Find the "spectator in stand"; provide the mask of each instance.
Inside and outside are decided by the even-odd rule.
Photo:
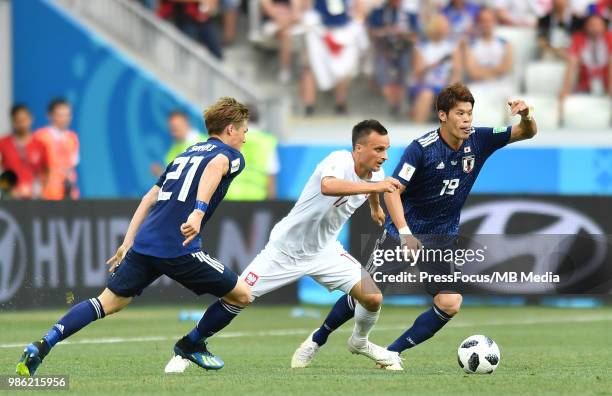
[[[238,12],[241,5],[241,0],[221,0],[221,9],[223,21],[223,43],[226,45],[231,45],[235,41],[236,31],[236,27],[238,16]]]
[[[538,43],[541,57],[547,59],[559,59],[564,61],[568,61],[568,51],[571,41],[572,35],[580,29],[582,21],[579,17],[574,14],[570,5],[570,0],[553,0],[552,5],[552,10],[538,20]]]
[[[475,31],[475,27],[477,22],[478,14],[480,7],[475,4],[465,0],[451,0],[448,5],[443,9],[443,13],[447,18],[451,27],[452,36],[459,36],[462,38],[467,38],[473,36]]]
[[[514,93],[513,81],[511,73],[513,64],[512,49],[511,45],[505,40],[494,35],[494,31],[497,24],[495,12],[492,9],[484,8],[479,12],[478,25],[478,35],[470,44],[467,48],[465,57],[467,74],[470,80],[470,89],[477,96],[476,92],[481,91],[494,92],[505,98],[510,98]]]
[[[14,190],[18,182],[17,174],[11,170],[7,170],[0,173],[0,200],[11,200],[16,198],[14,195]]]
[[[158,5],[158,1],[156,0],[136,0],[140,3],[145,7],[150,10],[154,12],[157,9]]]
[[[359,72],[359,57],[369,45],[366,31],[362,21],[353,21],[353,14],[363,17],[361,13],[365,8],[360,0],[315,0],[313,9],[304,16],[306,48],[307,53],[302,81],[302,96],[308,117],[313,114],[316,100],[317,89],[325,91],[335,88],[335,114],[346,114],[348,90],[352,78]]]
[[[13,106],[10,113],[13,127],[12,133],[0,139],[0,167],[5,171],[12,171],[16,178],[16,184],[10,194],[16,199],[41,199],[42,188],[46,180],[48,169],[48,163],[47,152],[44,144],[33,136],[31,129],[33,121],[31,113],[25,105],[18,105]]]
[[[588,93],[595,95],[612,95],[612,31],[606,31],[606,21],[599,15],[595,14],[587,17],[583,30],[574,35],[569,52],[569,59],[563,86],[560,96],[562,100],[571,92]],[[577,74],[577,81],[574,89],[573,84]]]
[[[172,145],[166,154],[164,161],[165,166],[161,166],[158,162],[151,165],[151,171],[157,178],[161,175],[166,165],[170,163],[179,155],[192,145],[206,140],[206,135],[191,126],[188,115],[181,110],[175,110],[168,115],[168,128],[173,141]]]
[[[51,101],[48,107],[48,114],[50,125],[37,130],[33,138],[40,140],[45,145],[49,164],[49,174],[43,189],[42,198],[48,200],[79,199],[79,190],[77,184],[77,176],[76,167],[79,162],[79,140],[76,133],[68,129],[72,120],[72,113],[70,104],[62,98],[56,98]]]
[[[267,25],[267,30],[274,30],[279,43],[279,72],[278,79],[280,83],[287,84],[292,80],[291,65],[293,46],[292,28],[301,20],[304,8],[303,0],[261,0],[261,4],[264,14],[270,21]]]
[[[232,183],[224,199],[235,201],[255,201],[272,200],[276,198],[277,194],[277,188],[276,177],[280,170],[280,163],[277,150],[277,138],[259,128],[259,114],[257,109],[254,105],[249,105],[249,128],[247,140],[242,147],[241,152],[245,160],[249,164]]]
[[[545,8],[544,9],[545,3],[534,0],[492,0],[493,7],[496,12],[499,24],[520,27],[535,27],[539,16],[544,14]]]
[[[373,10],[368,18],[369,32],[374,48],[374,66],[376,81],[390,107],[390,113],[394,116],[399,115],[401,104],[405,91],[405,85],[410,66],[410,54],[416,38],[418,15],[414,13],[408,13],[403,6],[403,0],[387,0],[383,5]]]
[[[158,15],[162,18],[170,20],[180,30],[206,47],[212,55],[219,59],[223,58],[222,44],[216,27],[212,19],[216,12],[218,7],[218,0],[161,0],[158,10]]]
[[[431,17],[425,28],[427,38],[422,42],[416,45],[413,52],[413,70],[412,83],[409,91],[409,95],[413,103],[412,116],[413,121],[420,123],[427,122],[432,114],[434,99],[446,85],[460,81],[461,71],[461,58],[458,44],[450,38],[450,27],[447,19],[444,15],[438,14]]]

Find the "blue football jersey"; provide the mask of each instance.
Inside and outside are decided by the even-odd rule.
[[[201,231],[225,195],[232,180],[244,169],[245,163],[243,156],[239,151],[225,144],[216,138],[212,137],[207,141],[196,144],[190,147],[170,163],[156,184],[160,188],[158,200],[141,226],[136,236],[133,247],[135,251],[141,254],[162,258],[174,258],[201,251],[201,239],[199,235],[186,246],[181,245],[185,238],[180,231],[181,224],[185,222],[195,206],[199,181],[207,164],[219,154],[225,155],[228,159],[230,168],[227,174],[223,176],[217,188],[211,197],[208,208],[202,221]]]
[[[401,195],[405,218],[412,233],[419,237],[426,246],[434,241],[441,242],[446,239],[440,236],[458,236],[460,212],[483,165],[491,154],[508,143],[511,131],[511,126],[500,128],[472,128],[469,136],[457,151],[448,146],[441,137],[439,129],[414,140],[405,150],[393,174],[406,188]],[[385,227],[390,234],[397,237],[398,231],[388,214]]]

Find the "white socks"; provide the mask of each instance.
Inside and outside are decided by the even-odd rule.
[[[355,307],[355,324],[352,336],[353,341],[354,345],[359,347],[367,344],[369,334],[372,329],[376,323],[379,317],[380,309],[376,312],[372,312],[367,310],[358,303],[357,303]]]

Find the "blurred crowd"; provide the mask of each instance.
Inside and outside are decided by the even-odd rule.
[[[434,97],[444,85],[457,81],[467,82],[477,92],[496,91],[499,95],[510,96],[524,90],[524,69],[530,61],[562,62],[565,67],[556,95],[561,101],[569,94],[578,92],[601,96],[611,94],[612,57],[611,0],[250,0],[251,4],[238,0],[133,0],[140,2],[204,45],[215,56],[222,59],[224,46],[229,45],[236,39],[236,23],[240,10],[256,10],[260,34],[256,41],[271,40],[278,51],[278,79],[280,83],[299,82],[302,102],[307,116],[315,113],[317,92],[334,89],[336,114],[346,113],[348,105],[348,89],[351,81],[361,73],[366,75],[385,98],[391,114],[402,115],[404,109],[410,109],[409,116],[415,122],[430,121]],[[533,31],[534,42],[521,42],[521,36],[515,40],[508,39],[509,34],[498,34],[500,26],[507,30]],[[519,58],[523,46],[536,48],[526,59]]]
[[[48,125],[33,131],[34,118],[30,110],[25,104],[15,104],[10,111],[12,129],[9,134],[0,138],[0,200],[26,200],[33,199],[56,200],[74,200],[80,197],[77,176],[77,167],[79,163],[79,141],[77,133],[69,128],[73,117],[70,103],[62,98],[55,98],[48,105]],[[249,165],[232,184],[226,196],[227,200],[244,201],[258,201],[276,198],[276,176],[280,169],[280,162],[278,158],[276,138],[258,127],[259,115],[256,106],[249,106],[251,115],[248,141],[243,145],[242,152]],[[151,164],[151,172],[155,178],[162,176],[165,167],[190,146],[208,139],[207,135],[192,126],[189,115],[180,108],[170,112],[167,117],[167,127],[172,142],[165,155]]]
[[[363,74],[387,102],[390,114],[400,116],[407,114],[414,122],[428,122],[435,118],[433,107],[435,95],[447,84],[459,81],[467,83],[477,96],[489,98],[493,95],[506,98],[526,91],[526,66],[539,62],[546,67],[541,68],[535,78],[545,91],[554,88],[553,96],[561,103],[576,92],[604,98],[612,96],[612,0],[247,0],[181,0],[136,0],[205,46],[216,58],[223,59],[223,50],[235,41],[240,12],[255,12],[255,26],[251,26],[250,42],[260,43],[268,39],[278,51],[278,79],[280,83],[298,82],[306,115],[315,114],[317,94],[321,91],[335,91],[335,113],[346,114],[349,104],[349,86],[357,75]],[[33,115],[25,104],[16,104],[11,110],[12,131],[0,139],[0,199],[42,199],[55,200],[79,198],[76,167],[79,163],[79,141],[77,133],[70,129],[72,118],[70,102],[57,97],[48,104],[48,125],[33,132]],[[250,167],[229,191],[229,198],[237,200],[259,200],[275,198],[276,193],[276,175],[280,169],[276,138],[257,127],[256,108],[251,108],[254,117],[244,152]],[[156,177],[163,173],[164,165],[190,145],[207,137],[192,127],[185,112],[177,110],[168,114],[168,129],[172,142],[165,157],[151,164],[151,171]],[[557,81],[551,78],[554,70],[561,70]],[[530,36],[512,34],[526,31],[534,34]],[[525,57],[524,48],[535,48]],[[581,123],[587,117],[578,110]],[[533,42],[525,42],[524,37],[533,37]]]

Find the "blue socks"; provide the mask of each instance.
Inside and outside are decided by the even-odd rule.
[[[187,334],[187,337],[191,342],[196,343],[203,339],[211,336],[224,328],[242,311],[241,307],[227,303],[220,298],[218,301],[209,306],[195,328],[191,332]]]
[[[97,298],[91,298],[76,305],[52,327],[48,333],[43,338],[51,348],[60,341],[61,341],[67,338],[92,322],[105,316],[104,311],[100,302]]]
[[[446,324],[452,317],[444,312],[434,304],[432,308],[422,313],[415,321],[412,327],[406,331],[395,341],[386,349],[393,351],[400,352],[413,347],[425,341],[430,338]]]
[[[312,339],[315,342],[320,346],[324,345],[327,341],[329,335],[335,330],[354,316],[355,312],[355,301],[350,295],[344,295],[337,300],[321,327],[313,334]]]

